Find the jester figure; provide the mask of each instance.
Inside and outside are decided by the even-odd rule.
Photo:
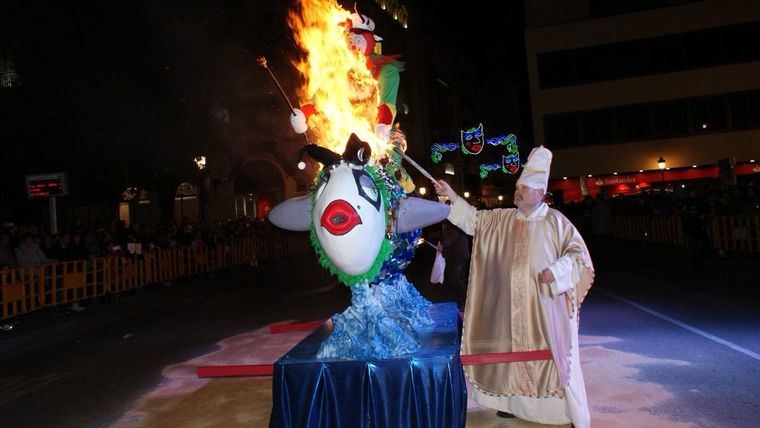
[[[312,245],[322,266],[338,277],[352,292],[351,305],[343,312],[332,317],[329,324],[332,328],[331,334],[322,344],[316,357],[360,359],[392,357],[415,352],[419,348],[418,335],[434,324],[428,313],[430,303],[419,294],[402,273],[413,257],[421,235],[420,228],[442,221],[449,214],[449,207],[445,204],[407,196],[396,180],[387,174],[387,170],[372,160],[370,146],[352,135],[342,156],[318,145],[307,145],[302,151],[323,164],[312,192],[306,196],[289,199],[274,208],[269,215],[270,221],[278,227],[295,231],[309,231]]]
[[[345,22],[339,24],[344,28],[347,42],[349,48],[364,55],[367,67],[378,84],[378,103],[375,130],[376,135],[382,140],[387,141],[402,151],[406,151],[406,141],[398,126],[393,127],[397,111],[396,105],[400,81],[400,74],[404,68],[404,63],[398,60],[399,55],[383,55],[376,53],[376,42],[384,40],[374,32],[375,24],[373,20],[357,11],[349,15]],[[403,167],[401,157],[398,153],[390,152],[386,167],[389,173],[399,183],[406,193],[412,193],[415,187],[410,177]],[[319,107],[310,102],[294,109],[290,117],[291,126],[296,133],[305,133],[309,127],[308,123],[310,117],[318,112]],[[356,91],[352,95],[352,101],[359,101],[372,96],[376,96],[375,92],[367,92],[357,85]]]

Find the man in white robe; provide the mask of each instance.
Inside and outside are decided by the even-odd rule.
[[[534,422],[548,424],[572,424],[578,428],[590,427],[590,416],[579,358],[578,335],[578,319],[580,306],[593,280],[593,267],[586,245],[576,229],[566,217],[543,202],[547,186],[552,153],[539,146],[532,151],[517,184],[514,201],[518,209],[477,210],[457,195],[445,181],[438,181],[436,187],[437,194],[450,198],[452,205],[449,220],[474,238],[461,347],[461,355],[499,354],[513,362],[464,366],[471,397],[484,406]]]

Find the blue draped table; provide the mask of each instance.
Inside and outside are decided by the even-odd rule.
[[[315,331],[274,364],[273,391],[273,403],[270,428],[322,428],[333,427],[358,428],[371,427],[375,428],[434,427],[447,428],[464,427],[467,408],[466,387],[459,352],[459,313],[454,303],[443,303],[431,306],[430,313],[436,323],[431,331],[420,335],[421,349],[416,353],[390,359],[364,360],[316,359],[315,355],[327,334],[324,326]]]

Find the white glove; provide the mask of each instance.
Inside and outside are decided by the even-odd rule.
[[[391,125],[387,124],[377,124],[375,128],[376,136],[382,140],[387,142],[388,141],[390,137]]]
[[[296,108],[293,111],[290,116],[290,123],[294,131],[299,134],[303,134],[307,131],[308,127],[305,114],[301,110]]]
[[[443,196],[449,199],[453,205],[459,197],[446,181],[442,180],[438,180],[434,183],[434,187],[436,192],[439,196]]]

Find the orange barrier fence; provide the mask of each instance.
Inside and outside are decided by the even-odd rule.
[[[163,249],[136,256],[115,256],[66,262],[49,263],[42,266],[0,270],[0,319],[11,318],[40,309],[130,290],[150,284],[170,281],[183,277],[215,271],[227,267],[246,264],[256,264],[262,261],[275,260],[309,251],[308,238],[303,235],[278,232],[259,237],[243,239],[231,245],[221,244],[209,247]]]
[[[680,216],[650,216],[648,217],[617,217],[613,219],[613,237],[619,239],[670,245],[686,245]],[[760,252],[760,215],[749,216],[719,216],[711,219],[708,229],[710,241],[715,249],[727,251],[754,252]]]
[[[732,251],[753,252],[760,252],[760,216],[724,216],[713,218],[711,223],[712,241],[715,248]]]
[[[670,216],[650,216],[648,217],[617,217],[613,218],[613,237],[619,239],[649,242],[651,243],[673,245],[683,245],[684,243],[681,221],[680,217]]]

